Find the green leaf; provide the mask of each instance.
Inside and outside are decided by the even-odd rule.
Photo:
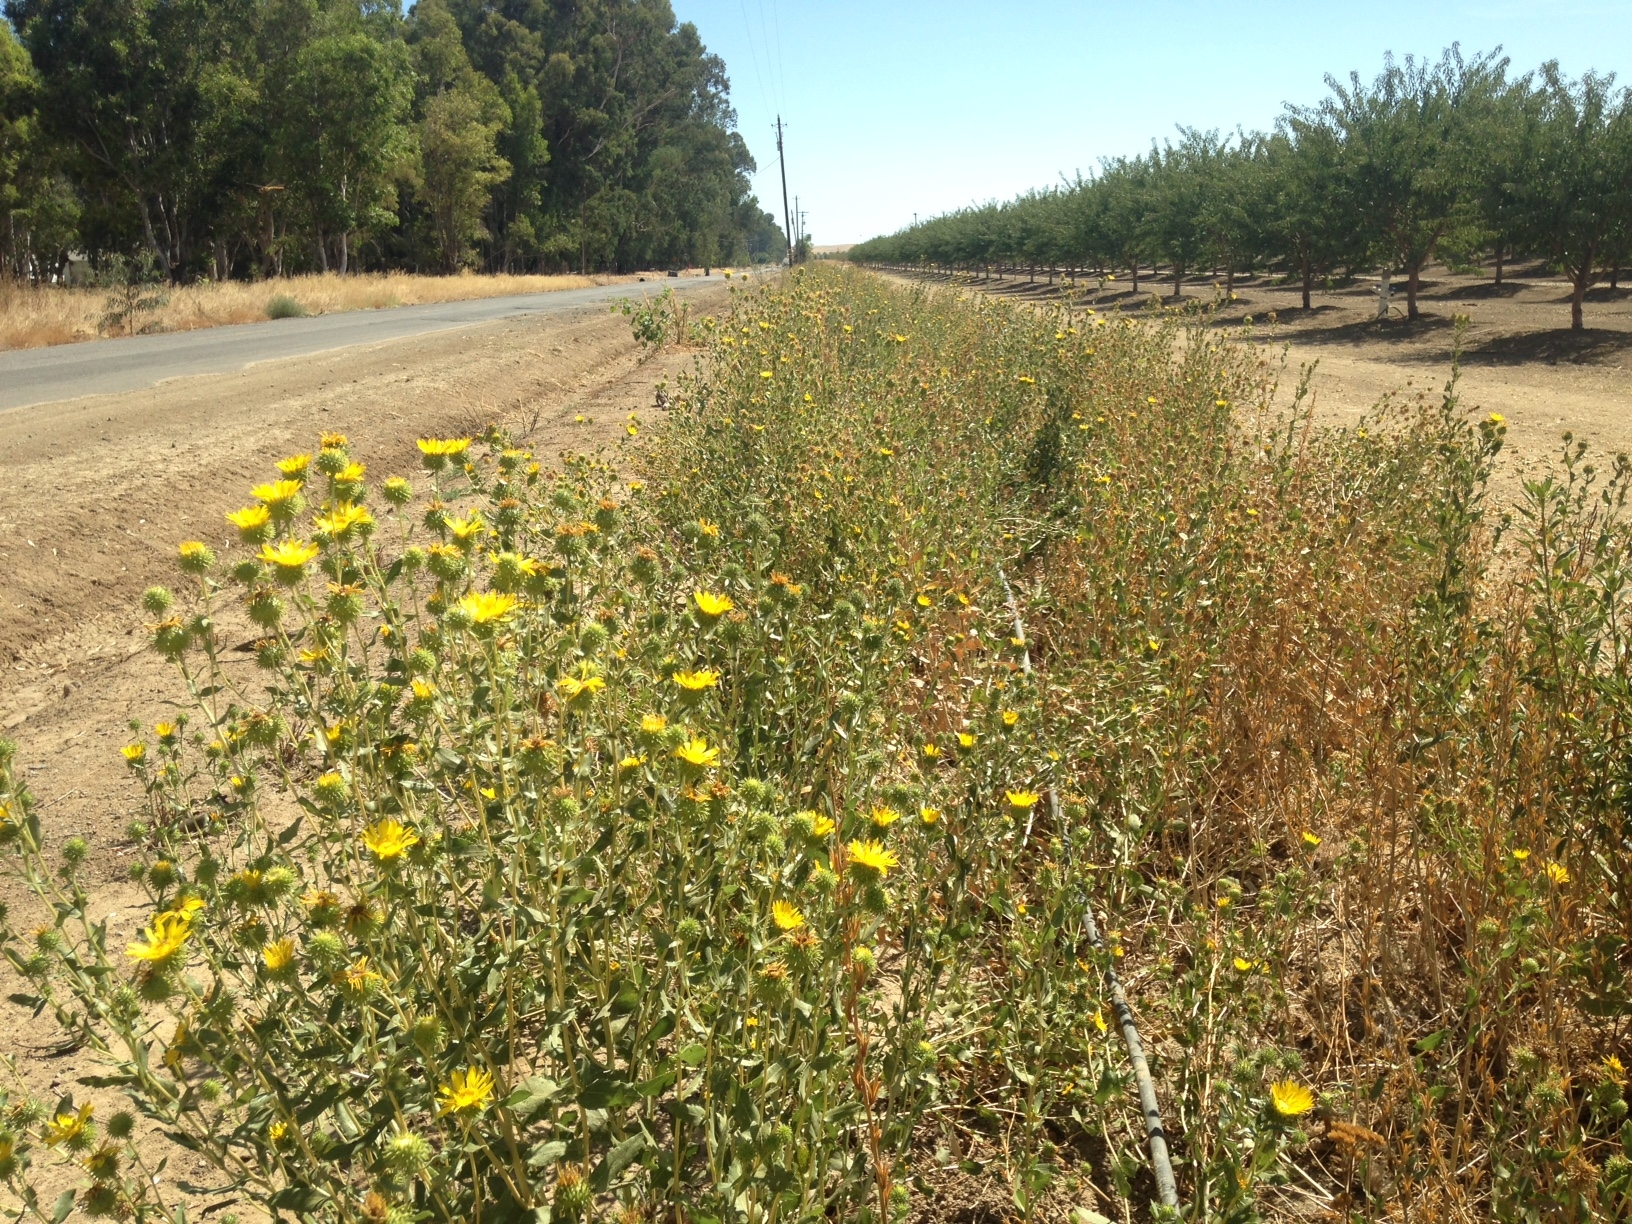
[[[72,1190],[66,1190],[61,1193],[55,1203],[52,1214],[52,1224],[62,1224],[74,1207],[76,1193]]]
[[[1448,1035],[1448,1030],[1440,1030],[1419,1040],[1415,1046],[1417,1053],[1422,1054],[1430,1053],[1438,1049]]]
[[[609,1189],[613,1179],[625,1170],[639,1155],[646,1145],[644,1133],[636,1133],[609,1151],[591,1175],[591,1185],[597,1193],[602,1193]]]
[[[528,1167],[539,1168],[546,1168],[558,1162],[567,1150],[567,1144],[559,1140],[552,1140],[547,1142],[537,1145],[529,1155],[527,1161]]]
[[[695,1043],[683,1048],[677,1052],[676,1057],[680,1062],[690,1067],[697,1067],[707,1058],[707,1046]]]

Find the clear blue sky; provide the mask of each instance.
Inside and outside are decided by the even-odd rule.
[[[816,243],[857,241],[972,202],[1005,197],[1096,165],[1101,157],[1142,152],[1181,124],[1203,128],[1269,128],[1286,102],[1311,103],[1325,95],[1324,74],[1373,76],[1387,51],[1437,56],[1454,40],[1468,54],[1501,44],[1519,72],[1556,58],[1572,76],[1590,67],[1632,85],[1632,0],[1327,0],[1317,3],[1134,0],[1037,3],[1009,0],[869,0],[672,0],[679,19],[696,23],[706,44],[727,62],[740,127],[760,167],[755,186],[765,207],[782,216],[772,121],[779,110],[786,121],[790,193],[798,193]]]

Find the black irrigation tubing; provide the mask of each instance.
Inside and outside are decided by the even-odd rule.
[[[1104,958],[1114,1012],[1125,1043],[1136,1082],[1145,1125],[1152,1169],[1162,1205],[1169,1208],[1178,1207],[1177,1189],[1153,1080],[1127,996],[1112,959]],[[1014,622],[1015,637],[1021,649],[1021,665],[1024,673],[1031,674],[1029,643],[1017,600],[1004,572],[999,568],[998,573]],[[1047,790],[1050,815],[1064,842],[1068,863],[1071,858],[1071,830],[1061,818],[1057,789],[1051,785]],[[1083,887],[1081,897],[1087,937],[1096,950],[1104,952],[1103,938],[1096,922],[1087,889]],[[1030,836],[1031,824],[1029,819],[1021,847]]]

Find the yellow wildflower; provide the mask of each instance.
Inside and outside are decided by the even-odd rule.
[[[923,824],[927,826],[932,826],[938,823],[942,817],[942,813],[940,809],[926,806],[921,808],[920,813],[920,818]]]
[[[641,720],[641,729],[645,734],[654,735],[662,733],[667,727],[667,721],[663,716],[655,714],[645,714]]]
[[[1019,719],[1018,711],[1006,710],[1001,713],[1002,720],[1005,726],[1011,728],[1015,726]]]
[[[516,596],[494,592],[472,592],[461,599],[456,607],[475,625],[480,626],[501,623],[511,616],[517,604]]]
[[[719,673],[714,670],[705,669],[697,671],[678,671],[673,674],[673,682],[685,691],[699,693],[716,686],[719,681]]]
[[[1304,830],[1301,835],[1301,839],[1305,845],[1311,848],[1318,847],[1321,843],[1322,839],[1310,830]]]
[[[449,1082],[439,1087],[440,1111],[444,1115],[452,1113],[476,1113],[485,1110],[493,1097],[495,1084],[493,1076],[484,1069],[471,1068],[453,1072]]]
[[[1549,862],[1546,867],[1546,873],[1549,880],[1556,885],[1564,885],[1571,881],[1570,873],[1563,864],[1556,862]]]
[[[174,958],[180,951],[190,935],[191,918],[189,914],[173,912],[157,914],[139,941],[128,944],[127,955],[133,959],[162,965]]]
[[[136,765],[144,761],[146,749],[145,744],[139,742],[123,746],[120,750],[122,756],[130,765]]]
[[[1514,860],[1520,863],[1525,862],[1530,856],[1530,851],[1526,849],[1516,849],[1511,852]]]
[[[695,592],[693,597],[698,611],[706,618],[715,619],[734,609],[735,605],[730,597],[700,590]]]
[[[1006,791],[1006,799],[1010,807],[1018,811],[1028,811],[1038,803],[1040,796],[1037,792],[1023,791]]]
[[[816,815],[812,822],[811,829],[812,836],[816,838],[823,838],[831,836],[836,827],[835,821],[830,817],[825,815]]]
[[[226,514],[225,518],[246,537],[254,536],[264,529],[270,520],[270,511],[266,505],[254,505]]]
[[[281,973],[292,964],[294,955],[294,945],[292,939],[286,937],[266,945],[262,951],[262,961],[268,972],[275,974]]]
[[[975,745],[977,737],[974,734],[960,731],[957,735],[957,741],[960,749],[966,751],[971,750]]]
[[[900,818],[900,813],[885,805],[878,805],[873,808],[870,814],[871,823],[882,829],[889,826]]]
[[[277,461],[276,466],[278,470],[286,479],[299,479],[305,474],[311,462],[312,456],[308,453],[302,453]]]
[[[287,509],[302,492],[303,485],[301,481],[287,479],[260,485],[251,490],[251,495],[266,506],[272,512]]]
[[[401,856],[420,840],[413,831],[394,819],[387,817],[364,829],[363,844],[379,861],[384,862]]]
[[[1250,971],[1255,967],[1254,962],[1238,956],[1233,959],[1234,968],[1239,972],[1245,973]]]
[[[85,1136],[95,1107],[88,1101],[75,1112],[66,1112],[59,1114],[48,1123],[46,1129],[45,1141],[48,1147],[55,1147],[61,1143],[72,1147]]]
[[[698,522],[698,526],[702,535],[712,538],[718,538],[720,531],[719,525],[706,519],[699,518]]]
[[[721,751],[717,748],[710,748],[703,738],[694,738],[675,749],[674,757],[695,768],[703,769],[717,767]]]
[[[314,528],[334,537],[343,537],[354,528],[370,526],[376,521],[366,508],[346,502],[341,502],[326,513],[313,519]]]
[[[775,924],[781,931],[793,931],[805,925],[805,920],[800,910],[790,902],[783,900],[778,900],[773,903],[772,910],[772,917]]]
[[[847,849],[851,863],[869,873],[875,873],[880,877],[886,876],[890,870],[899,866],[899,861],[894,853],[875,840],[862,841],[854,840],[848,843]]]
[[[318,546],[304,542],[292,540],[286,540],[274,545],[263,545],[258,556],[261,561],[287,573],[297,573],[320,554]]]
[[[1309,1112],[1314,1108],[1314,1097],[1307,1087],[1290,1080],[1274,1082],[1270,1087],[1271,1104],[1277,1114],[1286,1118],[1294,1118]]]

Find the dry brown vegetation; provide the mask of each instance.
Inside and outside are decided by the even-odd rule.
[[[449,277],[394,273],[341,276],[326,274],[253,282],[203,282],[184,287],[144,286],[141,295],[153,305],[137,310],[133,326],[118,318],[122,291],[103,287],[41,287],[0,279],[0,350],[40,347],[140,332],[182,331],[265,320],[274,314],[273,300],[283,298],[299,305],[294,314],[318,314],[467,300],[589,287],[636,279],[632,276],[524,275],[469,275]]]

